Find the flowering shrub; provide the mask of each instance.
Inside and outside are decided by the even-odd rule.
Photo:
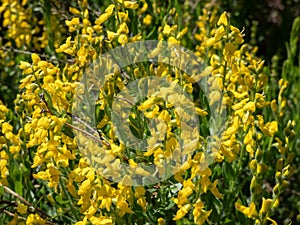
[[[244,31],[230,24],[230,15],[225,12],[219,12],[218,5],[203,2],[197,7],[199,17],[194,18],[192,11],[194,7],[190,1],[183,4],[151,1],[116,1],[99,3],[85,0],[63,5],[55,1],[32,7],[34,3],[9,0],[2,3],[0,11],[4,18],[2,25],[5,35],[1,40],[1,66],[6,68],[17,62],[22,75],[19,85],[19,93],[15,99],[13,111],[1,103],[0,107],[1,157],[0,165],[1,221],[10,224],[171,224],[277,224],[276,219],[287,219],[275,216],[281,206],[281,195],[286,189],[295,170],[293,150],[290,146],[295,135],[294,130],[295,120],[286,121],[286,91],[288,87],[287,77],[278,80],[278,93],[275,97],[269,92],[270,84],[268,70],[264,66],[264,61],[256,56],[257,48],[244,43]],[[118,47],[150,39],[158,41],[149,58],[160,55],[162,42],[169,48],[180,45],[190,48],[203,68],[203,72],[192,75],[171,66],[166,61],[157,63],[150,61],[130,65],[105,75],[103,86],[99,88],[94,110],[95,124],[87,131],[76,124],[87,124],[74,115],[77,101],[89,104],[90,99],[78,94],[80,83],[89,72],[92,65],[107,52]],[[164,78],[176,90],[176,94],[160,87],[152,96],[144,96],[136,103],[119,95],[132,81],[150,77]],[[122,134],[114,128],[113,105],[119,98],[130,103],[130,111],[127,118],[131,134],[147,143],[147,149],[134,149],[122,140]],[[125,164],[138,175],[147,176],[148,172],[138,166],[142,162],[154,166],[153,178],[165,178],[145,184],[133,185],[134,175],[125,176],[118,180],[111,179],[120,176],[120,163]],[[182,119],[190,121],[189,106],[179,94],[179,89],[186,93],[193,104],[199,125],[196,130]],[[179,146],[184,146],[183,151],[187,152],[184,162],[176,160],[176,154],[181,154]],[[10,49],[23,54],[20,60],[13,61]],[[79,151],[79,142],[84,136],[86,151]],[[224,124],[217,134],[211,130],[223,120]],[[203,80],[208,83],[206,93],[197,83]],[[151,127],[150,121],[159,121],[156,128]],[[33,10],[44,6],[42,15]],[[90,110],[84,107],[83,111],[89,119]],[[186,108],[175,107],[182,100]],[[217,121],[211,121],[215,114],[219,115]],[[139,82],[137,88],[148,86]],[[84,93],[92,92],[93,85],[89,88]],[[184,58],[187,64],[195,63]],[[98,156],[104,151],[106,157]],[[111,70],[116,65],[109,64]],[[121,117],[118,126],[122,126]],[[174,167],[176,171],[168,171]],[[192,131],[184,133],[185,129]]]

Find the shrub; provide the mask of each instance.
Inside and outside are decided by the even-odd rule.
[[[86,0],[59,5],[56,1],[41,4],[24,1],[6,1],[2,3],[1,12],[7,20],[3,25],[5,34],[2,54],[11,62],[17,63],[22,74],[13,111],[0,104],[1,128],[1,198],[2,208],[1,221],[10,224],[201,224],[209,223],[232,224],[277,224],[288,218],[275,215],[282,211],[280,195],[286,190],[295,171],[293,144],[295,121],[286,116],[288,82],[286,77],[278,79],[278,84],[270,83],[269,70],[264,67],[264,61],[256,56],[257,48],[244,43],[244,31],[230,24],[230,15],[225,12],[220,13],[218,4],[200,3],[196,8],[191,2],[117,1],[100,3]],[[151,61],[137,62],[143,52],[130,49],[127,55],[109,55],[108,61],[100,61],[115,49],[126,49],[129,44],[153,39],[157,41],[148,58],[162,57],[159,62]],[[150,172],[140,167],[141,163],[152,165],[154,181],[144,180],[137,184],[135,176],[146,177]],[[31,53],[29,58],[21,54],[22,61],[14,58],[6,48],[18,49],[15,53]],[[134,148],[124,141],[133,136],[147,147],[141,144]],[[133,51],[136,62],[123,67],[119,66],[122,60],[127,61]],[[172,55],[179,51],[181,57],[164,55],[162,49],[171,49]],[[133,99],[124,94],[130,88],[136,88]],[[41,6],[42,10],[36,20],[29,19]],[[188,47],[195,57],[187,57],[187,50],[178,46]],[[11,71],[18,71],[16,67],[9,67],[2,62],[2,66]],[[95,71],[103,72],[99,78],[92,75]],[[197,64],[202,69],[201,73],[194,73]],[[191,67],[192,75],[185,72],[184,67]],[[124,168],[119,165],[127,165],[128,174],[124,176]],[[107,68],[110,72],[97,68],[98,64]],[[65,24],[60,20],[61,16],[66,17]],[[201,82],[206,84],[207,89],[202,89]],[[149,95],[141,94],[146,88]],[[90,98],[95,92],[97,99]],[[178,68],[169,62],[177,63]]]

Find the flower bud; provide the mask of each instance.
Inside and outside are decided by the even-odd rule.
[[[252,159],[249,165],[250,169],[254,174],[256,172],[257,168],[257,162],[254,158],[253,161]]]
[[[277,106],[276,100],[274,98],[271,102],[271,108],[274,113],[276,113],[278,109]]]
[[[256,177],[254,176],[251,180],[250,186],[250,190],[253,194],[255,192],[256,184]]]
[[[284,160],[285,159],[281,158],[277,160],[276,167],[276,171],[281,171],[283,168],[283,164]]]
[[[285,136],[289,136],[289,135],[291,131],[289,128],[290,127],[285,127],[284,130],[284,134]]]
[[[256,195],[260,195],[262,191],[262,185],[261,184],[257,184],[255,188],[255,190],[254,194]]]
[[[279,171],[275,173],[275,176],[278,181],[280,181],[282,176],[281,171],[280,173]]]
[[[262,61],[258,63],[257,69],[257,73],[260,73],[262,71],[264,64],[265,61],[263,59]]]
[[[281,185],[283,190],[284,189],[289,185],[289,183],[287,180],[283,180]]]
[[[271,199],[267,199],[263,198],[262,205],[260,212],[262,215],[268,214],[266,213],[271,209],[273,200]]]
[[[139,68],[135,68],[134,71],[135,78],[136,77],[140,76],[139,75]]]
[[[292,129],[289,135],[289,140],[292,141],[295,137],[295,131],[293,130]]]
[[[280,108],[283,109],[286,107],[286,102],[287,104],[286,99],[283,99],[280,104]]]
[[[257,174],[262,174],[263,172],[267,170],[267,166],[263,163],[259,164],[257,166]]]
[[[296,153],[292,152],[288,154],[287,158],[286,162],[287,160],[287,163],[291,163],[293,160],[295,156],[295,154]]]
[[[258,148],[256,151],[255,156],[256,160],[259,161],[260,161],[262,157],[262,153],[261,149]]]
[[[273,203],[272,208],[277,208],[278,207],[280,202],[278,198],[276,198]]]
[[[240,49],[241,55],[243,55],[246,51],[247,53],[248,45],[247,44],[243,44],[241,48]]]
[[[292,166],[289,167],[289,168],[285,170],[284,168],[283,176],[286,178],[289,178],[293,175],[294,171],[294,167]]]
[[[288,128],[293,129],[295,126],[296,122],[293,120],[289,120],[288,123],[287,127],[290,127]]]
[[[159,218],[158,221],[158,225],[165,225],[166,223],[166,222],[163,218]]]
[[[273,190],[274,195],[278,195],[279,193],[279,186],[280,186],[278,182],[274,187]]]

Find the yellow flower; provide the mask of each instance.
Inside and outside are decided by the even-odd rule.
[[[143,22],[143,24],[147,26],[151,25],[153,17],[149,14],[148,14],[144,17]]]
[[[212,185],[210,189],[210,190],[215,197],[221,199],[223,198],[223,196],[219,191],[217,187],[218,180],[215,180]]]
[[[172,36],[168,38],[168,45],[171,46],[173,45],[171,44],[179,44],[179,41],[174,37]]]
[[[27,208],[29,207],[21,203],[19,204],[18,204],[17,208],[17,212],[21,213],[22,214],[28,213],[27,212]]]
[[[221,26],[216,30],[215,35],[216,36],[214,36],[216,41],[218,41],[222,39],[222,36],[223,38],[226,32],[224,27],[222,26]]]
[[[151,99],[148,99],[138,106],[138,110],[143,111],[147,110],[149,108],[153,105],[154,101],[154,98],[149,98]]]
[[[158,225],[166,225],[166,221],[162,218],[158,218]]]
[[[40,60],[41,60],[39,56],[35,53],[34,53],[32,54],[31,55],[32,61],[34,65],[37,65]]]
[[[128,21],[128,12],[126,9],[126,12],[118,12],[118,17],[123,21]]]
[[[54,166],[50,166],[48,170],[50,175],[50,180],[48,184],[49,187],[56,187],[59,181],[59,179],[60,171],[56,168]]]
[[[262,131],[265,134],[271,137],[272,136],[278,131],[278,122],[276,121],[267,122],[265,125],[264,122],[263,116],[259,115],[257,116],[259,127]]]
[[[235,46],[231,43],[229,43],[231,42],[227,43],[226,42],[225,47],[223,51],[224,56],[225,54],[225,59],[226,61],[231,62],[232,58],[233,57],[236,50]]]
[[[244,111],[250,111],[251,113],[255,112],[256,109],[255,104],[254,102],[248,102],[243,108]]]
[[[250,218],[254,218],[258,216],[258,215],[255,204],[254,202],[251,202],[249,207],[244,206],[236,202],[235,205],[236,209],[240,211],[245,215]]]
[[[90,218],[89,219],[93,225],[112,225],[113,223],[113,222],[112,218],[109,218],[105,216],[100,216],[99,218],[94,216],[93,216]]]
[[[195,204],[193,204],[194,209],[193,212],[194,219],[194,223],[198,225],[202,225],[208,218],[212,211],[213,210],[206,211],[202,208],[204,208],[204,205],[200,199],[198,199]]]
[[[120,214],[121,216],[125,214],[126,213],[133,213],[133,212],[129,207],[127,202],[122,198],[121,197],[118,201],[117,199],[117,204],[116,204],[119,209],[121,210]]]
[[[269,136],[273,136],[278,130],[278,122],[276,121],[271,121],[273,122],[268,122],[265,126],[265,128],[267,132],[269,135]]]
[[[116,5],[113,4],[109,5],[107,9],[106,8],[105,13],[101,14],[95,21],[96,26],[97,25],[100,25],[105,22],[105,21],[109,19],[109,18],[112,14],[115,7],[115,6]]]
[[[263,198],[262,201],[262,206],[260,210],[260,214],[263,215],[267,214],[270,209],[272,206],[272,204],[273,200],[271,199],[267,199]]]
[[[12,132],[13,129],[12,124],[11,126],[8,122],[4,122],[2,125],[2,133],[5,134],[11,132]]]
[[[77,9],[73,7],[69,7],[69,11],[73,14],[76,15],[80,15],[80,11]]]
[[[175,218],[174,216],[173,220],[179,220],[187,214],[191,207],[191,204],[187,204],[183,206],[177,211]]]
[[[72,32],[76,31],[77,28],[80,23],[80,22],[79,18],[73,18],[73,19],[69,21],[70,20],[66,20],[65,22],[68,27],[69,27],[69,31]]]
[[[162,34],[163,32],[163,34],[169,36],[167,35],[171,35],[170,34],[172,30],[172,29],[167,23],[164,27]]]
[[[50,120],[46,117],[42,117],[38,120],[37,125],[37,127],[41,129],[49,129],[50,124]]]
[[[110,42],[114,40],[113,39],[117,37],[119,35],[116,33],[111,31],[107,31],[107,33],[108,41],[106,42]]]
[[[135,192],[134,196],[137,198],[139,198],[141,196],[145,195],[146,191],[144,187],[142,186],[138,186],[135,188]]]
[[[91,181],[88,179],[87,179],[83,182],[82,183],[80,187],[79,186],[78,194],[81,195],[88,191],[92,187],[91,185]]]
[[[252,143],[253,141],[253,132],[251,128],[246,135],[244,139],[244,144],[247,145]]]
[[[169,123],[171,121],[171,117],[168,111],[167,110],[163,110],[159,115],[158,118],[166,122],[167,123]]]
[[[122,34],[120,33],[127,34],[129,33],[129,30],[127,24],[124,22],[120,24],[118,30],[117,29],[117,34]]]
[[[27,225],[42,225],[46,224],[46,221],[43,219],[37,214],[31,214],[27,217],[26,224]]]
[[[20,63],[19,68],[23,70],[27,69],[27,68],[31,67],[31,64],[27,62],[23,61],[20,61]]]
[[[188,27],[185,27],[183,30],[178,33],[176,37],[177,39],[181,39],[188,31]]]
[[[41,171],[36,174],[33,174],[33,176],[35,179],[48,180],[49,176],[49,173],[44,171]]]
[[[208,114],[208,112],[207,111],[202,109],[198,107],[196,107],[196,111],[198,115],[203,116],[209,115]]]
[[[203,175],[201,179],[201,183],[202,187],[204,193],[206,193],[208,189],[211,184],[211,182],[208,176],[207,175]]]
[[[120,45],[124,45],[128,42],[128,38],[126,34],[121,34],[118,38],[118,43],[122,44]]]
[[[203,43],[205,47],[210,47],[216,43],[216,41],[215,37],[213,37],[208,39]]]
[[[137,201],[138,205],[140,205],[144,212],[147,210],[147,204],[146,197],[139,197]]]
[[[218,26],[223,25],[226,27],[228,24],[228,20],[226,10],[220,17],[217,23]]]
[[[137,2],[133,1],[124,1],[124,3],[123,3],[125,8],[133,9],[137,9],[139,6]]]

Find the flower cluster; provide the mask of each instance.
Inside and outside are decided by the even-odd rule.
[[[70,5],[62,33],[50,29],[61,26],[49,13],[42,21],[35,20],[43,29],[42,37],[33,37],[39,27],[31,27],[24,11],[27,1],[4,1],[0,8],[0,13],[4,12],[3,27],[8,27],[7,35],[16,42],[18,48],[33,45],[36,50],[46,49],[50,45],[49,55],[53,54],[55,60],[48,59],[37,53],[31,53],[30,59],[20,61],[19,68],[22,72],[18,94],[14,102],[18,121],[13,126],[9,116],[9,109],[0,103],[0,185],[6,187],[10,186],[9,176],[15,176],[9,164],[12,159],[30,167],[30,180],[25,181],[41,189],[40,197],[45,205],[38,205],[39,197],[33,197],[30,204],[21,195],[26,192],[14,186],[15,192],[7,188],[6,192],[24,202],[11,204],[14,212],[4,211],[13,218],[9,224],[41,224],[70,223],[78,225],[93,224],[167,224],[175,221],[181,224],[196,224],[232,222],[263,224],[267,221],[277,224],[273,217],[275,211],[280,205],[279,196],[287,186],[294,171],[292,153],[289,146],[295,135],[293,130],[295,122],[282,123],[286,106],[285,91],[289,82],[280,79],[278,98],[272,99],[266,95],[268,77],[264,69],[264,61],[256,56],[257,48],[244,43],[244,33],[230,23],[230,14],[225,12],[219,16],[217,5],[205,4],[197,21],[193,32],[189,26],[190,17],[182,18],[179,12],[180,6],[171,7],[167,4],[145,0],[139,2],[128,0],[118,0],[102,4],[99,11],[92,9],[92,4],[85,0]],[[101,63],[101,55],[114,48],[149,38],[159,40],[148,58],[162,57],[160,63],[144,62],[114,70],[117,66],[112,58],[106,62],[112,71],[104,76],[103,86],[95,88],[98,78],[87,79],[88,89],[81,89],[81,80],[90,73],[91,64],[96,61]],[[195,42],[192,51],[198,58],[204,70],[200,73],[189,74],[179,69],[186,65],[192,68],[194,62],[184,54],[180,60],[174,55],[166,57],[162,53],[163,44],[167,42],[167,48],[176,50],[176,46],[187,44],[190,38]],[[114,129],[113,116],[121,123],[126,121],[131,131],[145,145],[136,150],[122,140],[130,135]],[[137,80],[137,88],[144,89],[152,84],[151,96],[144,96],[137,102],[132,102],[125,93],[126,86]],[[85,121],[75,116],[74,102],[83,102],[89,107],[89,99],[84,94],[92,92],[97,88],[99,93],[92,113],[87,107],[83,107]],[[142,163],[151,164],[156,183],[135,184],[135,176],[149,176],[149,171],[138,166]],[[154,81],[147,83],[142,79],[150,77],[163,79],[170,85],[166,87]],[[206,97],[199,85],[205,81],[208,88]],[[87,125],[91,116],[95,117],[95,129]],[[127,164],[128,174],[123,176],[121,164]],[[116,116],[125,106],[129,115]],[[170,61],[175,62],[179,68],[170,67]],[[186,3],[183,7],[190,11],[192,6]],[[85,145],[85,151],[79,151],[79,145]],[[78,101],[74,96],[82,91]],[[156,127],[151,126],[150,121],[156,121]],[[135,52],[135,60],[142,52]],[[195,121],[201,125],[194,127]],[[65,34],[65,40],[59,43]],[[88,127],[88,132],[81,127]],[[181,154],[186,155],[182,161]]]

